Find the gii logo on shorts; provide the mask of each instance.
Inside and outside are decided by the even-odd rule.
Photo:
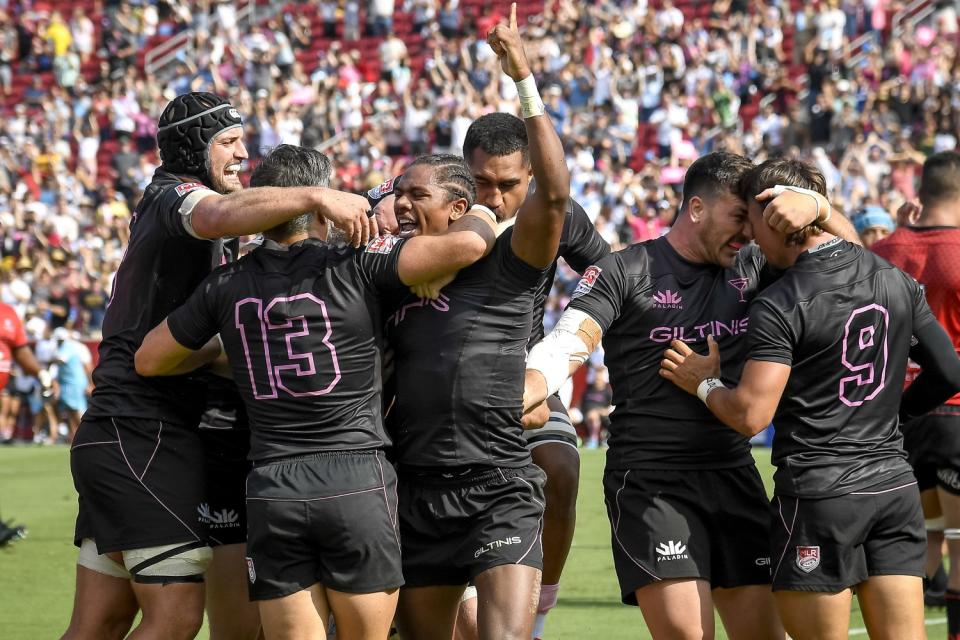
[[[798,567],[804,572],[809,573],[818,567],[820,563],[820,546],[797,546],[797,555],[796,562]]]

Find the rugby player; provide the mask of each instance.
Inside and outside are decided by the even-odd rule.
[[[137,369],[143,375],[163,375],[173,371],[218,333],[249,414],[254,467],[247,479],[249,520],[248,565],[251,597],[258,602],[267,638],[321,638],[332,610],[341,638],[386,638],[394,613],[398,588],[403,583],[396,520],[396,478],[382,451],[388,442],[382,425],[379,345],[382,325],[377,298],[469,266],[488,252],[495,238],[494,214],[467,212],[468,202],[435,183],[427,189],[456,222],[442,235],[403,240],[391,235],[372,240],[362,252],[308,239],[312,215],[306,214],[264,233],[264,244],[237,263],[213,271],[186,303],[149,334],[137,353]],[[320,152],[281,144],[256,167],[251,182],[253,186],[323,186],[329,181],[330,163]]]
[[[723,373],[728,382],[737,379],[744,354],[749,302],[773,275],[755,246],[750,246],[745,206],[735,191],[741,175],[752,166],[747,159],[721,151],[701,157],[688,168],[683,187],[684,198],[677,220],[667,235],[611,254],[586,271],[557,327],[529,353],[523,409],[530,410],[561,386],[602,340],[616,408],[610,421],[604,484],[615,563],[624,604],[638,605],[654,638],[713,638],[715,605],[730,638],[783,638],[770,593],[769,523],[766,494],[745,438],[727,429],[706,410],[656,374],[663,349],[675,337],[690,343],[703,343],[710,332],[720,335],[719,345],[730,364]],[[828,201],[790,192],[773,200],[766,213],[774,224],[795,232],[817,218],[852,240],[857,236],[850,223],[837,213],[829,214]]]
[[[551,396],[544,407],[548,419],[542,427],[523,431],[534,463],[546,473],[543,542],[543,576],[533,635],[536,639],[543,634],[546,614],[556,605],[561,574],[572,542],[576,520],[576,504],[579,481],[579,460],[577,434],[559,397]],[[533,174],[530,162],[526,128],[521,118],[505,113],[491,113],[478,118],[467,130],[464,143],[464,157],[477,185],[477,201],[493,210],[502,221],[512,224],[530,189]],[[600,235],[581,206],[570,198],[568,202],[557,258],[561,257],[579,274],[609,253],[609,246]],[[535,295],[533,323],[528,349],[544,337],[543,317],[547,297],[552,289],[556,268],[556,260],[549,267]],[[474,597],[460,608],[466,619],[475,619],[475,613],[464,610],[477,603]],[[457,629],[464,633],[459,615]],[[467,637],[476,637],[475,631]]]
[[[50,388],[53,379],[46,370],[42,369],[28,344],[28,340],[22,322],[13,307],[0,302],[0,389],[5,388],[9,381],[13,363],[17,364],[25,375],[37,377],[44,388]],[[4,546],[12,540],[25,536],[25,526],[5,523],[0,519],[0,547]],[[11,439],[16,426],[15,421],[11,432]]]
[[[899,228],[887,238],[873,245],[872,250],[915,278],[924,286],[926,299],[936,317],[952,338],[954,348],[960,349],[960,154],[950,151],[931,155],[924,163],[919,192],[920,206],[912,226]],[[948,637],[960,636],[960,429],[960,395],[956,395],[934,411],[903,426],[905,448],[922,492],[930,492],[933,503],[938,501],[942,512],[939,535],[927,536],[940,542],[946,536],[950,565],[947,603]],[[938,547],[933,555],[935,562],[928,564],[926,573],[931,580],[940,566]],[[916,375],[915,367],[910,367],[910,377]]]
[[[870,252],[812,225],[788,235],[765,224],[759,195],[780,184],[826,193],[825,179],[816,169],[796,160],[773,159],[749,171],[741,181],[741,196],[747,203],[754,237],[770,264],[785,271],[781,279],[759,294],[751,306],[746,360],[738,385],[729,388],[720,380],[721,356],[713,336],[708,336],[708,356],[697,355],[684,341],[674,339],[663,360],[659,374],[700,399],[721,421],[743,436],[750,437],[776,422],[773,446],[775,496],[772,502],[773,590],[786,631],[797,640],[847,638],[852,591],[855,587],[868,632],[872,638],[924,639],[922,580],[925,550],[923,516],[916,482],[903,449],[897,418],[924,414],[960,390],[960,359],[925,301],[922,287],[912,278]],[[904,394],[900,382],[905,375],[908,355],[922,365],[923,372]]]
[[[198,516],[198,508],[205,502],[204,457],[196,429],[203,406],[205,384],[184,375],[149,381],[135,373],[133,356],[147,332],[188,297],[196,285],[224,258],[222,238],[255,233],[315,210],[341,227],[356,246],[376,233],[376,222],[367,217],[367,201],[363,197],[318,187],[287,189],[267,187],[243,191],[238,175],[242,162],[247,158],[240,115],[227,101],[210,93],[191,93],[176,97],[164,110],[158,122],[158,141],[162,163],[132,217],[130,241],[119,268],[104,322],[99,362],[93,374],[95,389],[71,449],[71,466],[80,503],[74,542],[80,547],[74,610],[65,638],[112,638],[125,636],[139,607],[143,614],[136,633],[143,638],[193,638],[202,623],[204,596],[203,573],[210,560],[206,524]]]
[[[478,592],[478,628],[481,639],[530,638],[534,621],[542,562],[543,472],[533,465],[520,426],[525,349],[531,334],[534,297],[557,254],[569,196],[569,178],[560,141],[536,91],[517,28],[515,4],[508,25],[496,25],[487,36],[506,74],[517,82],[537,189],[522,203],[514,225],[499,236],[491,254],[458,274],[436,301],[409,298],[400,302],[386,323],[394,353],[396,399],[392,412],[399,477],[399,516],[406,586],[401,590],[398,617],[401,636],[410,640],[452,638],[459,600],[468,581],[473,580]],[[444,211],[422,197],[422,188],[455,167],[471,199],[476,195],[473,179],[460,157],[440,155],[417,159],[395,186],[395,210],[401,232],[428,234],[444,230],[449,220]]]

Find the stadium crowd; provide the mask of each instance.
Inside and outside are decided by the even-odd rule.
[[[32,342],[52,341],[52,331],[66,328],[71,338],[95,345],[114,275],[126,244],[130,215],[159,162],[154,151],[157,117],[169,98],[192,89],[226,94],[245,114],[250,164],[279,143],[319,146],[333,159],[335,187],[361,192],[397,174],[412,157],[429,151],[460,153],[468,124],[486,112],[514,109],[515,89],[499,69],[483,35],[501,15],[474,15],[478,4],[461,0],[306,0],[281,6],[259,5],[263,19],[240,20],[237,3],[213,0],[94,1],[91,11],[59,12],[57,2],[2,0],[0,8],[0,194],[0,298],[23,315]],[[685,168],[702,153],[726,149],[758,160],[780,153],[812,161],[826,176],[831,202],[852,216],[867,240],[890,233],[900,204],[914,200],[918,170],[926,154],[954,148],[960,112],[960,67],[956,63],[957,10],[954,2],[938,2],[931,19],[891,36],[892,18],[906,3],[895,0],[748,3],[743,0],[715,0],[706,11],[681,11],[672,0],[553,0],[525,4],[527,49],[547,107],[563,140],[572,177],[571,193],[614,249],[663,234],[676,214]],[[145,75],[138,52],[156,39],[192,29],[193,47],[157,74]],[[42,441],[54,441],[39,387],[21,375],[8,394],[31,399]],[[561,268],[547,309],[547,327],[557,319],[578,279],[572,270]],[[8,401],[0,413],[0,433],[10,437],[16,404]],[[868,31],[875,35],[852,64],[848,43]],[[44,366],[53,363],[53,347],[37,349]],[[17,95],[14,79],[26,76],[33,80]],[[404,14],[403,39],[394,32]]]

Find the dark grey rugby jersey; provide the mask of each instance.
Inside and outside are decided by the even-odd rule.
[[[520,427],[526,347],[531,334],[534,295],[545,271],[524,263],[511,249],[512,228],[500,235],[490,255],[461,271],[436,301],[407,296],[387,319],[387,332],[394,354],[395,403],[390,416],[396,458],[403,467],[489,466],[520,467],[531,461]]]
[[[766,279],[765,260],[756,246],[742,247],[732,268],[687,262],[664,237],[633,245],[606,257],[586,271],[568,307],[583,311],[598,322],[603,332],[603,346],[616,408],[612,414],[607,465],[611,469],[638,467],[667,469],[736,467],[753,463],[748,440],[720,422],[700,401],[658,375],[663,352],[674,338],[686,342],[697,352],[706,353],[706,337],[712,334],[718,342],[724,364],[721,378],[729,385],[737,384],[745,357],[749,304],[759,290],[761,275]]]
[[[148,332],[188,298],[195,288],[225,258],[223,242],[197,239],[186,232],[179,210],[184,198],[192,192],[206,187],[196,182],[186,182],[177,176],[158,169],[133,215],[130,239],[114,281],[113,290],[103,323],[103,338],[99,348],[99,362],[93,373],[95,387],[87,415],[100,418],[135,417],[195,426],[203,409],[205,385],[193,376],[143,378],[134,369],[134,355]]]
[[[186,303],[167,318],[170,331],[179,344],[196,350],[219,332],[248,414],[251,432],[251,459],[258,460],[287,457],[319,451],[381,448],[389,444],[382,425],[380,363],[383,321],[379,311],[379,296],[404,288],[397,272],[397,259],[404,240],[386,236],[371,241],[363,251],[349,247],[335,248],[315,240],[306,240],[283,249],[269,241],[237,262],[213,271]]]
[[[802,255],[780,280],[761,293],[752,305],[748,358],[792,365],[791,373],[774,421],[777,428],[773,449],[776,494],[808,498],[842,495],[877,485],[910,472],[898,427],[898,414],[911,339],[915,331],[936,320],[926,303],[921,286],[912,278],[864,248],[839,239]]]

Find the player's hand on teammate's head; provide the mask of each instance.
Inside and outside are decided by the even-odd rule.
[[[372,214],[367,199],[359,195],[328,189],[324,193],[321,208],[318,213],[331,222],[345,235],[346,242],[355,247],[363,246],[371,239],[379,236],[379,231],[376,218]]]
[[[659,373],[663,377],[669,380],[690,394],[696,395],[698,386],[703,380],[720,377],[721,364],[718,346],[712,335],[707,336],[708,355],[704,356],[697,354],[685,342],[678,340],[672,341],[671,347],[665,350]]]
[[[779,190],[775,188],[768,188],[754,198],[764,206],[763,217],[769,226],[778,231],[785,234],[794,233],[824,217],[830,206],[829,201],[823,196],[814,192],[804,193],[788,190]],[[816,203],[811,195],[817,198]]]
[[[921,206],[913,202],[907,201],[902,204],[898,209],[896,219],[898,226],[912,226],[918,223],[921,212]]]
[[[516,2],[511,4],[509,24],[497,24],[487,33],[487,41],[500,61],[503,71],[515,81],[522,80],[531,74],[530,67],[525,54],[517,23],[516,10]]]

